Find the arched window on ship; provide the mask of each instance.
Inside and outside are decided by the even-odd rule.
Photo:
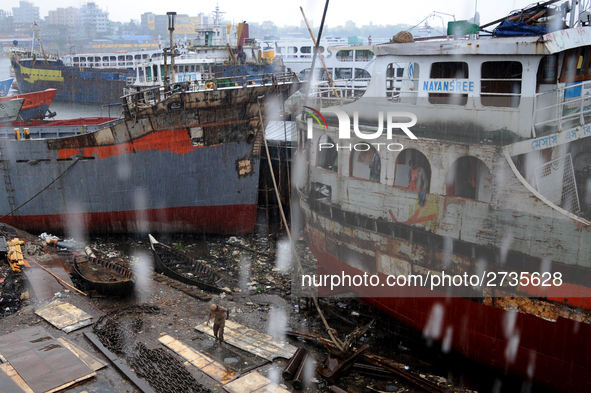
[[[366,143],[360,143],[356,145],[356,149],[352,152],[350,160],[350,176],[352,177],[379,182],[380,182],[381,170],[381,160],[378,153],[374,147]]]
[[[338,154],[335,143],[331,138],[326,135],[322,135],[319,139],[317,149],[317,166],[321,168],[329,170],[334,172],[338,172]]]
[[[446,195],[466,198],[480,201],[490,203],[492,195],[491,193],[492,177],[488,168],[482,161],[474,157],[468,156],[464,156],[456,160],[449,169],[446,176]]]
[[[406,188],[416,191],[424,191],[429,192],[431,175],[431,170],[429,162],[425,155],[418,150],[409,148],[401,151],[396,160],[396,170],[394,182],[394,186]]]

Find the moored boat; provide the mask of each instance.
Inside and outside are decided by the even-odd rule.
[[[0,80],[0,97],[4,97],[4,96],[8,95],[9,92],[12,86],[12,84],[14,79],[13,77],[2,80]]]
[[[217,294],[228,291],[223,288],[227,285],[224,277],[218,272],[205,265],[202,261],[192,258],[183,253],[157,241],[152,235],[149,235],[150,245],[154,258],[156,271],[183,283],[197,287],[205,291]]]
[[[2,102],[0,102],[0,122],[10,122],[16,120],[25,100],[21,98],[22,99],[13,99]]]
[[[94,257],[79,256],[74,258],[73,265],[75,271],[83,281],[86,287],[105,295],[118,296],[124,296],[128,295],[133,291],[135,283],[137,279],[135,273],[131,270],[111,262]]]
[[[54,89],[47,89],[47,90],[15,95],[13,96],[8,96],[0,98],[0,102],[5,102],[9,100],[22,98],[24,101],[18,116],[18,120],[44,119],[55,96],[57,91]]]
[[[8,215],[1,219],[25,230],[38,230],[63,233],[73,226],[91,232],[129,233],[197,231],[215,233],[244,234],[252,232],[255,225],[262,130],[269,115],[266,111],[268,103],[281,103],[294,90],[301,86],[293,74],[261,75],[254,84],[240,84],[227,87],[207,89],[187,83],[179,85],[176,90],[156,88],[138,92],[124,97],[124,118],[95,131],[69,137],[40,139],[0,140],[4,176],[7,182],[0,192],[0,211]]]
[[[591,28],[587,25],[548,31],[563,26],[566,8],[540,4],[508,17],[495,31],[495,36],[476,36],[480,27],[464,22],[450,25],[449,37],[377,45],[372,79],[363,97],[339,107],[329,88],[319,91],[315,102],[298,119],[300,148],[298,154],[307,168],[297,182],[306,224],[306,239],[319,265],[302,283],[317,288],[322,293],[351,292],[438,343],[444,352],[452,351],[524,380],[524,387],[532,384],[560,391],[585,392],[591,389],[586,370],[591,369],[591,309],[590,298],[591,190],[591,112],[586,91],[591,69],[583,60],[591,48]],[[389,71],[396,65],[404,65],[404,75],[393,76]],[[559,23],[538,24],[540,15]],[[579,10],[567,24],[584,17],[585,13]],[[399,91],[393,89],[393,80],[400,80]]]

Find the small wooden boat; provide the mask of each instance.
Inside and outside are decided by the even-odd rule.
[[[225,279],[221,274],[205,265],[199,261],[186,255],[183,253],[157,241],[152,235],[149,235],[151,249],[154,256],[155,264],[155,270],[183,283],[195,286],[205,291],[217,294],[228,291],[223,288],[225,284]]]
[[[129,269],[105,260],[90,256],[78,256],[74,258],[73,266],[76,272],[88,287],[104,295],[119,296],[125,296],[132,292],[137,278],[135,274]]]

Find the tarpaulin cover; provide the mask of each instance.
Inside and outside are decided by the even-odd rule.
[[[538,26],[530,25],[522,21],[520,22],[514,22],[504,19],[494,31],[494,35],[502,37],[529,36],[539,36],[549,33],[547,26]]]

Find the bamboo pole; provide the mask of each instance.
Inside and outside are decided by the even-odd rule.
[[[340,98],[340,96],[334,85],[332,78],[327,69],[323,56],[318,49],[319,47],[317,43],[314,35],[312,31],[305,15],[302,7],[300,7],[303,17],[311,37],[315,48],[321,61],[325,71],[328,78],[329,83],[333,90],[337,98]],[[312,79],[314,70],[312,68],[309,75]]]

